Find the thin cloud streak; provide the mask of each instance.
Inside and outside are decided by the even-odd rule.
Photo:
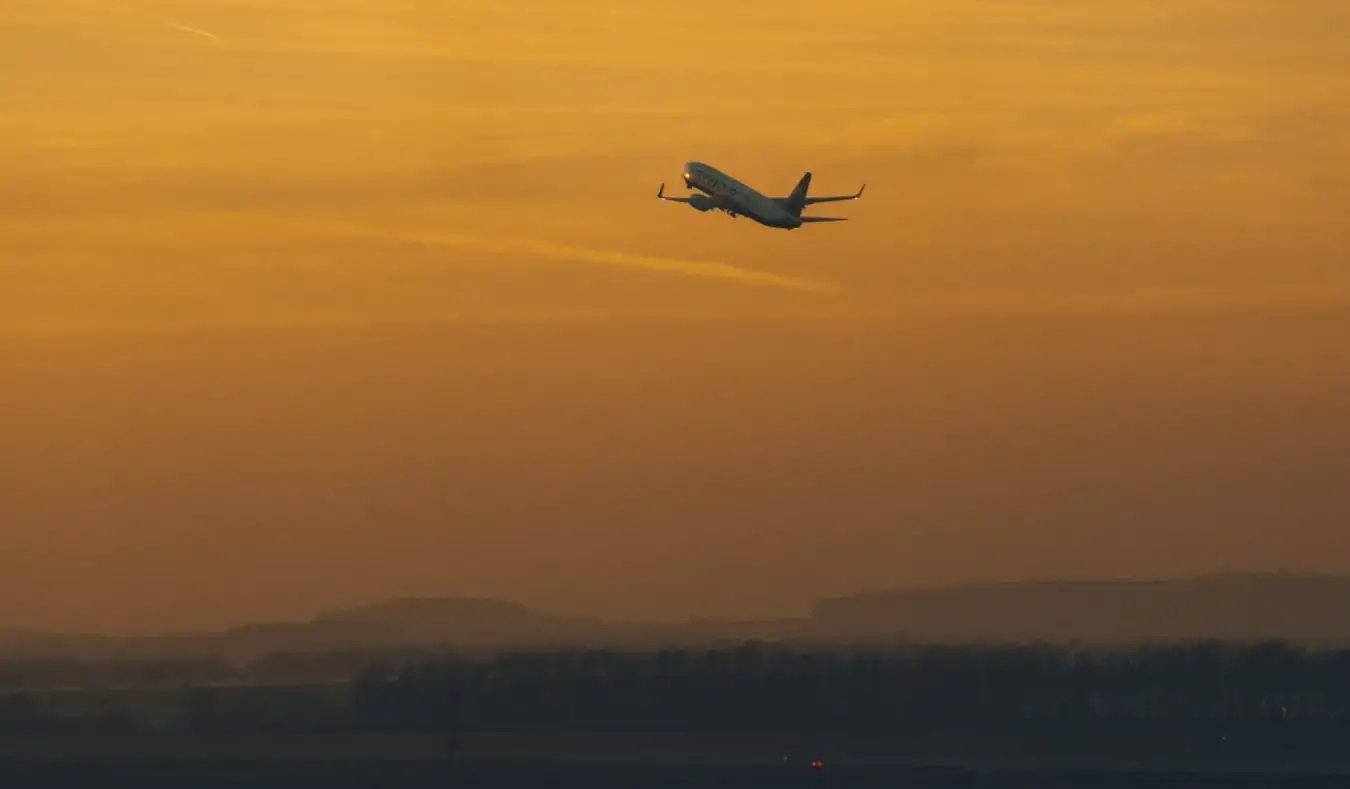
[[[64,9],[86,13],[92,18],[97,17],[121,16],[125,18],[134,19],[145,24],[161,26],[181,32],[218,41],[222,41],[219,36],[204,29],[179,23],[167,18],[133,8],[117,5],[89,4],[74,2],[66,2],[52,5],[53,10]]]
[[[814,293],[841,293],[838,283],[783,276],[719,262],[679,259],[576,246],[536,239],[517,239],[490,237],[435,231],[324,227],[315,229],[326,235],[366,239],[380,239],[421,245],[473,249],[496,253],[518,252],[540,257],[677,274],[685,276],[731,281]]]
[[[396,238],[422,244],[475,248],[495,252],[519,251],[544,257],[651,270],[705,278],[724,279],[796,290],[834,293],[840,290],[837,284],[787,277],[718,262],[686,260],[580,247],[539,240],[487,238],[447,234],[411,233]]]
[[[170,22],[166,22],[167,26],[173,29],[192,34],[208,38],[212,40],[219,41],[219,37],[207,31],[197,28]]]

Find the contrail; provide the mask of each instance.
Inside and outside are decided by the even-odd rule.
[[[547,258],[662,272],[694,277],[725,280],[806,292],[837,294],[843,292],[837,283],[784,276],[725,263],[654,256],[568,245],[544,240],[471,235],[433,230],[427,231],[269,218],[252,215],[236,215],[236,221],[256,227],[312,233],[333,238],[392,241],[429,246],[454,247],[500,253],[514,251]]]
[[[797,290],[820,292],[838,292],[835,284],[781,276],[767,272],[748,269],[724,263],[651,256],[573,246],[544,241],[524,239],[501,239],[445,234],[419,234],[398,235],[397,237],[416,243],[476,248],[491,251],[508,251],[515,250],[553,258],[644,269],[707,278],[725,279]]]
[[[164,22],[169,27],[184,32],[209,38],[216,41],[220,41],[219,37],[207,31],[197,28],[170,22]]]
[[[206,30],[177,23],[169,19],[136,9],[115,5],[107,6],[101,5],[94,7],[80,3],[69,2],[64,4],[66,7],[100,15],[117,14],[136,19],[143,23],[159,25],[182,32],[210,39],[214,41],[221,41],[220,37]]]
[[[550,258],[657,271],[696,277],[729,280],[801,291],[824,293],[839,293],[840,289],[837,284],[783,276],[724,263],[652,256],[574,246],[541,240],[486,237],[450,233],[368,229],[342,229],[329,227],[324,232],[368,238],[381,238],[431,246],[470,248],[493,252],[517,251]]]

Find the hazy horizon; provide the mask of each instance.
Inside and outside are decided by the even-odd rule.
[[[751,4],[366,0],[19,1],[0,9],[0,168],[0,578],[0,627],[128,632],[224,626],[412,595],[501,597],[549,611],[644,619],[798,615],[817,597],[901,586],[1031,578],[1152,577],[1235,570],[1350,571],[1350,104],[1350,6],[1336,0],[1119,0],[1017,4],[986,0]],[[807,169],[819,194],[867,189],[863,200],[811,209],[851,220],[785,233],[655,200],[659,183],[678,194],[681,163],[701,159],[770,194],[785,194]]]
[[[1104,575],[1093,577],[1058,576],[992,577],[868,588],[814,598],[792,611],[783,610],[761,617],[740,617],[733,611],[686,615],[672,612],[653,616],[605,617],[586,610],[560,610],[501,597],[490,597],[471,593],[398,595],[315,610],[280,619],[250,619],[209,625],[180,623],[172,627],[135,630],[61,631],[0,626],[0,634],[35,635],[69,635],[122,638],[154,638],[222,634],[259,625],[320,623],[355,612],[395,610],[403,603],[481,603],[492,607],[498,604],[522,608],[533,616],[562,618],[619,627],[673,627],[715,624],[804,622],[818,617],[820,603],[857,602],[864,605],[871,600],[906,599],[906,595],[917,594],[985,592],[1007,588],[1062,587],[1065,592],[1077,586],[1183,585],[1258,579],[1268,582],[1277,579],[1350,581],[1350,573],[1289,570],[1283,567],[1270,570],[1223,569],[1161,576]],[[903,629],[892,632],[884,619],[865,620],[868,636],[885,638],[907,634]],[[455,627],[454,609],[446,609],[437,623],[443,627]],[[1055,617],[1048,610],[1040,620],[1034,607],[1024,612],[1032,623]],[[1192,635],[1199,638],[1224,638],[1196,630]],[[1328,635],[1309,632],[1299,637],[1320,638]],[[425,632],[414,632],[413,640],[426,637]],[[1042,604],[1072,602],[1067,600],[1046,600]],[[1075,638],[1066,631],[1055,637]],[[962,621],[961,626],[969,631],[972,625]],[[1027,622],[1017,622],[1012,627],[1024,626]],[[940,637],[930,643],[945,643]],[[1165,626],[1175,629],[1176,624],[1169,622]],[[1148,643],[1141,634],[1139,644]],[[1265,633],[1266,638],[1283,638]],[[583,630],[571,638],[585,635]]]

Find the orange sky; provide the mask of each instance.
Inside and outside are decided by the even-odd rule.
[[[141,629],[287,615],[397,594],[495,594],[547,607],[631,616],[795,613],[814,595],[905,583],[1033,575],[1144,574],[1279,564],[1347,570],[1350,478],[1350,230],[1350,8],[1338,0],[842,1],[836,3],[542,2],[18,0],[0,11],[0,536],[0,625]],[[826,208],[853,221],[783,233],[652,199],[687,159],[702,159],[776,195],[812,169],[814,191],[842,194],[868,182],[864,200]]]

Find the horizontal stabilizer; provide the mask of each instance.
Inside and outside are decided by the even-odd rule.
[[[851,195],[816,197],[804,197],[802,201],[804,206],[813,205],[829,202],[847,201],[861,198],[865,187],[865,183],[857,192]]]
[[[847,218],[835,217],[825,217],[803,216],[799,218],[802,223],[831,222],[848,221]]]

